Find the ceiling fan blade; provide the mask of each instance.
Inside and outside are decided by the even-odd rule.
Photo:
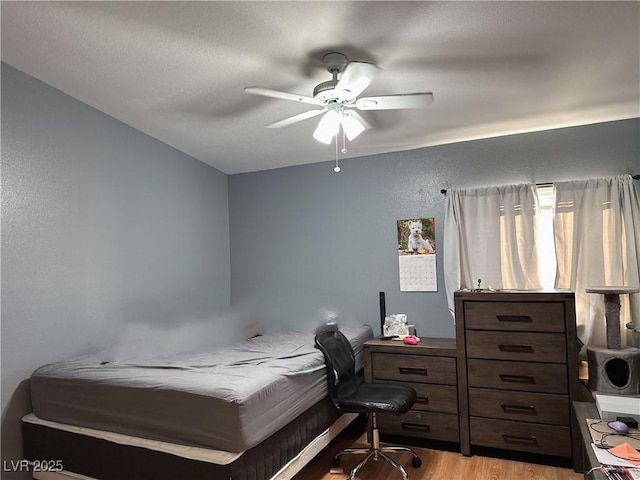
[[[315,98],[288,92],[280,91],[261,87],[257,87],[246,87],[244,91],[251,94],[259,95],[274,98],[293,101],[315,105],[324,105],[324,102]]]
[[[349,62],[345,68],[334,90],[340,98],[348,100],[355,98],[367,88],[375,78],[381,69],[376,65],[370,63],[360,62]]]
[[[376,110],[399,109],[413,109],[424,108],[430,105],[434,99],[433,94],[429,92],[421,93],[401,94],[381,96],[371,97],[364,97],[357,100],[355,104],[356,108],[360,110]]]
[[[293,124],[313,117],[325,112],[326,109],[320,109],[316,110],[312,110],[296,115],[281,120],[265,126],[267,128],[279,128]]]
[[[371,125],[367,122],[365,118],[357,112],[353,110],[349,110],[348,113],[352,116],[356,118],[365,128],[366,129],[370,129]]]

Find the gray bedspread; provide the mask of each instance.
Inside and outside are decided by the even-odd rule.
[[[327,395],[324,359],[314,345],[314,333],[291,332],[283,334],[259,337],[243,342],[202,352],[142,361],[102,361],[99,355],[89,355],[43,366],[31,375],[31,393],[34,414],[43,419],[187,445],[194,445],[232,452],[240,452],[255,446]],[[373,336],[371,327],[341,328],[353,345],[359,366],[363,362],[362,344]]]

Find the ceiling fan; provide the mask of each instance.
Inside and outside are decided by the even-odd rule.
[[[371,83],[381,70],[376,64],[353,61],[349,62],[344,53],[332,52],[323,56],[323,62],[333,79],[319,84],[313,89],[313,97],[255,86],[245,88],[245,92],[258,95],[304,103],[320,107],[281,120],[266,126],[268,128],[281,128],[319,115],[324,114],[313,135],[319,142],[330,144],[341,128],[350,142],[371,125],[356,111],[425,108],[433,102],[433,94],[429,92],[363,97],[357,98]]]

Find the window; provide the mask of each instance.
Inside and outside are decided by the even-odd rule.
[[[537,237],[539,268],[540,279],[545,289],[553,289],[555,283],[557,263],[554,242],[553,214],[554,210],[554,188],[552,184],[546,184],[537,186],[537,191],[539,202],[539,213],[537,217]]]

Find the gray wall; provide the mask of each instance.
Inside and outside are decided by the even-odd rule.
[[[2,63],[2,307],[1,311],[2,435],[3,461],[20,459],[19,418],[30,409],[26,378],[40,365],[141,336],[144,354],[191,346],[196,342],[226,342],[241,335],[241,327],[232,332],[222,316],[230,306],[230,267],[227,175],[218,171]]]
[[[332,162],[230,176],[229,183],[231,231],[232,303],[243,315],[261,320],[267,329],[310,326],[322,321],[333,312],[342,323],[369,323],[379,331],[378,291],[386,292],[388,313],[406,313],[420,335],[454,338],[454,323],[447,307],[443,281],[442,248],[444,197],[439,190],[449,187],[458,188],[529,182],[545,182],[615,175],[640,173],[640,121],[635,119],[615,122],[473,141],[342,161],[342,173],[334,174]],[[434,215],[436,222],[438,292],[403,293],[399,291],[396,220]],[[357,140],[362,141],[376,132],[369,132]]]

